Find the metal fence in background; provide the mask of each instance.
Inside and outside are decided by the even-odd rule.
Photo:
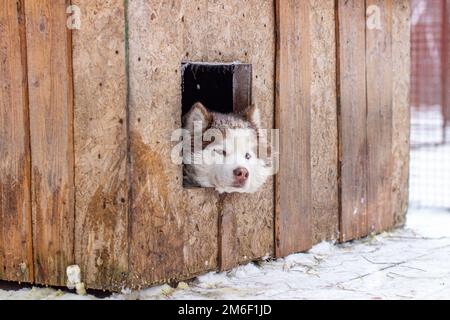
[[[410,198],[411,206],[417,207],[450,208],[450,88],[449,83],[450,79],[450,26],[449,22],[450,6],[450,0],[412,0],[411,33],[411,57],[412,61],[411,80],[411,159]]]

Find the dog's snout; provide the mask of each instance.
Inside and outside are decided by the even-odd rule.
[[[237,184],[242,185],[246,182],[249,177],[249,171],[245,168],[238,168],[233,171]]]
[[[234,175],[237,177],[242,177],[246,179],[249,177],[249,173],[247,169],[243,168],[238,168],[234,170]]]

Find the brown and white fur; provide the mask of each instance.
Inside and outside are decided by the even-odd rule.
[[[254,193],[263,185],[272,172],[266,160],[258,158],[258,131],[261,127],[259,110],[255,107],[250,107],[244,115],[224,114],[210,111],[200,103],[196,103],[186,115],[183,120],[184,129],[188,130],[193,138],[195,129],[203,137],[200,148],[192,147],[190,156],[193,161],[189,164],[185,164],[185,181],[189,184],[196,184],[202,187],[214,188],[220,193]]]

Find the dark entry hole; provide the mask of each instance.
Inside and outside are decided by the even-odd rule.
[[[231,113],[247,107],[251,99],[251,85],[252,69],[250,64],[232,63],[207,63],[187,62],[182,64],[181,72],[182,76],[182,114],[185,115],[190,109],[194,103],[201,102],[210,110],[223,113]]]
[[[182,85],[182,116],[189,112],[191,108],[196,102],[200,102],[211,111],[222,113],[238,113],[244,111],[251,103],[252,97],[252,68],[251,64],[235,63],[216,63],[194,62],[184,62],[181,67]],[[184,187],[199,187],[184,181]]]

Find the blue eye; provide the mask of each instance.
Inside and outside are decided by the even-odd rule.
[[[216,152],[217,153],[225,157],[226,157],[227,154],[225,150],[216,150],[218,149],[215,150]]]

